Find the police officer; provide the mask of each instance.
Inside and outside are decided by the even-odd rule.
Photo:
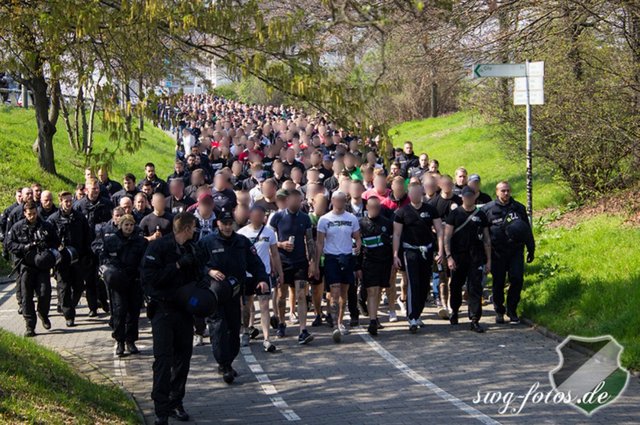
[[[109,199],[100,196],[100,187],[98,181],[94,178],[90,178],[85,185],[86,196],[76,202],[73,208],[83,214],[87,220],[90,228],[94,235],[98,225],[109,221],[111,217],[111,212],[113,205]],[[89,309],[89,317],[96,317],[99,305],[105,312],[109,312],[109,307],[106,289],[103,282],[98,277],[98,259],[97,255],[92,255],[87,257],[84,263],[85,270],[86,296]]]
[[[367,293],[367,306],[370,323],[367,330],[372,335],[377,335],[379,324],[377,316],[380,288],[389,288],[392,264],[392,242],[393,222],[381,214],[382,205],[378,196],[372,195],[368,198],[367,207],[367,215],[359,219],[362,244],[362,249],[359,257],[361,265],[358,275]]]
[[[24,219],[20,220],[11,227],[8,236],[7,248],[18,260],[20,264],[20,273],[18,282],[21,287],[23,314],[26,324],[25,337],[35,337],[35,329],[37,321],[36,310],[33,299],[35,293],[37,297],[37,313],[45,329],[51,329],[51,323],[48,316],[51,302],[51,292],[50,271],[55,265],[56,259],[51,250],[60,255],[55,249],[59,246],[59,240],[53,225],[40,219],[37,214],[37,207],[35,201],[31,200],[23,204]]]
[[[139,273],[138,269],[146,248],[146,240],[134,230],[136,226],[134,216],[126,214],[119,219],[117,232],[104,238],[104,246],[100,257],[101,265],[100,270],[109,290],[111,298],[111,320],[113,328],[112,337],[117,341],[115,355],[123,357],[125,350],[125,341],[127,351],[131,354],[140,353],[134,342],[138,339],[139,318],[142,301],[142,290],[139,279]]]
[[[404,264],[406,270],[408,283],[407,304],[407,312],[410,332],[415,333],[419,327],[423,326],[420,317],[426,303],[430,283],[435,241],[431,230],[435,227],[437,237],[438,255],[435,260],[439,263],[444,260],[444,252],[442,222],[435,208],[430,204],[423,202],[423,189],[420,183],[414,182],[409,184],[409,194],[410,204],[400,208],[395,212],[394,221],[393,244],[394,265],[399,268]]]
[[[466,281],[468,297],[468,315],[471,322],[471,330],[480,333],[485,332],[479,323],[482,313],[482,288],[483,273],[489,273],[491,269],[491,245],[486,214],[475,205],[476,193],[472,188],[466,186],[461,191],[462,205],[450,213],[446,220],[444,240],[445,250],[448,266],[451,271],[450,296],[450,303],[452,311],[449,320],[452,325],[456,325],[458,321],[458,311],[462,303],[462,289]]]
[[[193,316],[175,302],[177,290],[188,283],[201,280],[204,275],[201,260],[202,255],[192,240],[196,227],[196,220],[192,213],[184,212],[176,215],[173,221],[173,232],[149,243],[142,261],[141,274],[144,292],[149,299],[147,314],[151,322],[153,338],[153,350],[154,354],[152,395],[156,416],[155,425],[167,425],[169,416],[185,422],[190,418],[182,406],[193,347],[192,342]]]
[[[59,293],[59,303],[66,321],[66,327],[75,327],[76,307],[81,297],[84,285],[84,271],[81,266],[91,255],[91,240],[92,234],[86,219],[81,213],[73,209],[73,195],[66,190],[58,194],[60,209],[51,216],[48,221],[55,226],[62,248],[73,248],[77,254],[76,262],[67,261],[60,264],[56,267],[55,276]]]
[[[493,278],[493,301],[496,314],[496,323],[501,324],[505,322],[504,316],[506,312],[511,324],[518,324],[520,320],[517,314],[517,309],[523,284],[524,264],[524,247],[527,246],[527,263],[534,261],[535,244],[531,227],[527,215],[525,207],[511,197],[511,187],[508,181],[501,181],[496,187],[497,198],[483,207],[489,221],[492,251],[491,252],[491,270]],[[507,304],[505,310],[504,301],[504,288],[507,272],[510,284],[507,294]]]
[[[218,230],[202,239],[197,243],[205,253],[206,263],[205,268],[209,277],[217,281],[233,278],[239,282],[241,287],[246,283],[246,273],[249,272],[257,281],[257,287],[260,292],[267,293],[269,289],[265,267],[248,238],[237,233],[233,229],[234,223],[233,212],[226,210],[222,210],[218,218]],[[237,373],[232,367],[232,363],[239,351],[240,345],[240,332],[242,320],[240,298],[243,291],[237,290],[228,304],[218,306],[218,311],[209,319],[213,354],[219,365],[218,369],[223,375],[223,380],[228,384],[232,383]]]

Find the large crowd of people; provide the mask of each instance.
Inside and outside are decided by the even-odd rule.
[[[36,183],[16,189],[16,202],[4,211],[0,228],[4,255],[13,262],[19,311],[25,321],[27,338],[36,335],[37,322],[48,331],[53,286],[57,292],[57,309],[70,329],[76,325],[79,300],[85,295],[89,318],[108,313],[117,356],[140,353],[136,345],[141,310],[145,307],[153,332],[154,379],[152,396],[159,425],[167,423],[167,418],[189,419],[182,402],[193,347],[209,339],[224,382],[232,383],[238,373],[231,366],[240,349],[261,336],[263,350],[275,353],[277,340],[291,336],[293,326],[300,346],[313,342],[312,328],[330,326],[332,339],[338,343],[367,316],[366,330],[375,337],[385,321],[396,322],[404,316],[409,333],[419,332],[426,303],[433,302],[440,318],[458,326],[461,306],[466,298],[470,330],[482,333],[483,288],[488,274],[493,276],[492,295],[496,323],[520,323],[517,311],[523,280],[524,260],[533,261],[535,244],[524,206],[513,199],[508,181],[497,183],[494,199],[481,190],[481,177],[459,166],[452,176],[440,172],[440,163],[425,152],[415,155],[411,141],[396,150],[383,150],[377,137],[363,139],[333,124],[329,118],[288,107],[245,104],[211,95],[186,95],[176,102],[165,100],[157,104],[156,124],[177,136],[174,170],[159,170],[149,162],[113,181],[105,170],[85,170],[84,180],[73,190],[53,194]],[[218,301],[214,314],[195,314],[194,294],[203,289],[215,293]],[[188,287],[187,303],[181,302]],[[387,315],[378,314],[383,304]]]

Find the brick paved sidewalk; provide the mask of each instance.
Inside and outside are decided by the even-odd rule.
[[[414,335],[409,334],[404,322],[386,323],[386,315],[381,316],[385,327],[374,340],[357,328],[338,345],[332,343],[329,327],[308,328],[317,338],[308,346],[298,346],[296,326],[288,326],[286,339],[275,340],[279,351],[273,354],[264,353],[259,339],[244,349],[234,364],[240,375],[234,385],[228,387],[218,376],[209,345],[195,348],[185,404],[195,424],[244,423],[360,424],[481,423],[537,424],[546,423],[605,423],[610,424],[637,423],[640,416],[640,384],[637,378],[632,378],[626,392],[615,404],[599,411],[590,419],[568,406],[527,403],[518,416],[499,415],[497,405],[477,405],[472,402],[478,391],[501,390],[524,396],[536,381],[544,393],[550,390],[548,372],[557,365],[556,342],[525,326],[496,326],[489,311],[483,322],[490,328],[484,335],[469,332],[464,318],[455,329],[445,321],[435,319],[434,309],[427,309],[427,326]],[[140,406],[148,424],[153,422],[152,404],[150,400],[152,355],[150,329],[145,318],[141,321],[140,355],[115,359],[106,315],[88,319],[86,306],[80,306],[76,328],[66,329],[61,315],[52,315],[52,329],[46,332],[38,325],[36,341],[57,350],[69,352],[96,366],[132,394]],[[13,284],[0,286],[0,326],[20,335],[24,330],[24,321],[17,313]]]

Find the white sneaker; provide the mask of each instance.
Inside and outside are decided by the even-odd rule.
[[[412,319],[410,320],[409,321],[409,331],[412,333],[416,333],[416,332],[418,328],[418,322],[416,319]]]
[[[386,306],[387,305],[389,304],[389,301],[387,296],[385,294],[382,298],[382,305]]]
[[[245,333],[243,333],[241,337],[241,346],[245,347],[250,345],[249,344],[250,338],[249,334]]]
[[[339,330],[342,336],[343,335],[349,335],[349,330],[343,325],[345,324],[339,324]]]
[[[263,347],[265,352],[268,352],[272,353],[276,351],[276,346],[269,341],[267,340],[266,339],[263,343]]]
[[[203,336],[199,335],[195,335],[194,340],[194,345],[197,346],[202,346],[204,345]]]
[[[397,322],[398,320],[398,318],[396,312],[392,310],[392,311],[389,312],[389,322]]]
[[[299,320],[297,316],[298,315],[291,315],[290,320],[290,321],[292,325],[297,325],[299,324]]]
[[[210,337],[209,327],[207,326],[206,325],[202,336],[205,337]]]
[[[444,308],[445,307],[440,307],[437,312],[438,316],[442,319],[448,319],[449,317],[449,313],[448,309]]]
[[[416,322],[417,326],[421,328],[425,326],[425,325],[421,319],[418,319]]]
[[[342,336],[340,330],[337,328],[335,328],[332,333],[332,337],[334,342],[336,343],[340,343],[341,342],[341,338]]]

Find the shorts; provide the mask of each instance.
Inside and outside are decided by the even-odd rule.
[[[380,263],[364,263],[362,269],[362,285],[366,288],[377,286],[384,288],[389,288],[390,283],[392,264]]]
[[[288,265],[283,264],[283,275],[284,283],[288,285],[293,287],[295,285],[295,281],[309,281],[308,273],[309,263],[296,263],[298,264]]]
[[[310,285],[314,286],[317,285],[322,284],[324,279],[325,273],[325,268],[324,266],[320,266],[319,269],[319,278],[317,279],[315,279],[315,277],[310,278],[309,281]]]
[[[243,291],[243,296],[264,295],[270,295],[272,290],[275,286],[273,285],[276,283],[275,279],[270,275],[267,281],[268,285],[268,292],[263,292],[257,293],[258,291],[257,286],[258,282],[256,278],[251,277],[247,277],[245,283]]]
[[[355,283],[355,278],[354,274],[355,268],[355,257],[350,254],[341,256],[326,254],[325,257],[325,284],[328,286],[339,283],[351,285]]]

